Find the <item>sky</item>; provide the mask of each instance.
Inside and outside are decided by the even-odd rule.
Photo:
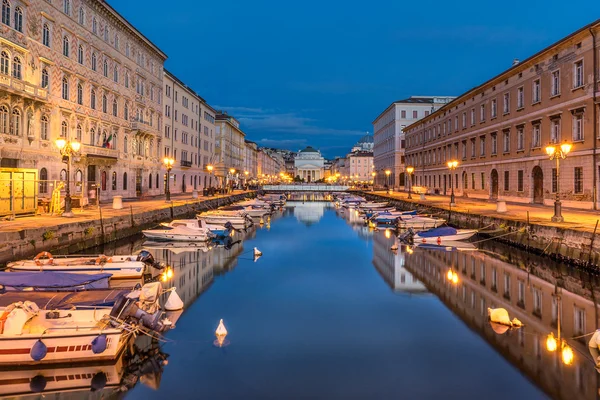
[[[168,56],[165,67],[198,93],[214,108],[225,110],[239,120],[246,137],[259,145],[296,151],[309,145],[318,148],[326,158],[346,155],[356,141],[373,130],[372,121],[394,101],[414,95],[459,95],[510,67],[514,58],[524,59],[600,17],[597,0],[580,0],[574,8],[563,1],[547,0],[491,2],[466,0],[461,1],[343,0],[310,0],[296,1],[274,0],[177,0],[172,3],[155,0],[109,0],[110,4]]]

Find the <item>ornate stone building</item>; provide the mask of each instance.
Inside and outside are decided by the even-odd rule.
[[[310,146],[309,146],[304,149],[299,151],[296,155],[295,160],[295,176],[298,176],[306,182],[314,182],[324,178],[324,159],[319,151]]]
[[[74,157],[71,172],[71,193],[84,203],[96,196],[96,184],[100,189],[100,199],[109,199],[116,194],[129,197],[161,193],[162,180],[159,176],[161,165],[162,87],[163,65],[167,56],[104,1],[90,0],[3,0],[2,5],[2,20],[0,24],[0,166],[6,168],[33,168],[39,170],[39,196],[50,196],[55,180],[66,181],[66,167],[55,144],[55,139],[78,140],[82,145],[79,154]]]

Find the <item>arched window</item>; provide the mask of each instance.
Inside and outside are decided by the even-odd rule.
[[[116,33],[115,35],[114,42],[114,46],[118,51],[119,47],[119,37]]]
[[[69,40],[68,36],[65,35],[63,38],[63,54],[65,57],[69,57]]]
[[[118,68],[116,64],[113,69],[113,80],[118,83],[119,77]]]
[[[123,174],[123,190],[127,190],[127,174],[125,171]]]
[[[108,62],[105,58],[104,60],[103,67],[103,73],[105,77],[108,77]]]
[[[109,34],[109,28],[110,27],[106,26],[104,28],[104,39],[107,43],[108,42]]]
[[[13,60],[13,71],[12,76],[17,79],[22,79],[22,73],[21,60],[17,57],[16,56]]]
[[[78,47],[78,63],[83,65],[84,61],[84,53],[83,46],[80,44]]]
[[[96,129],[92,128],[90,130],[90,145],[95,146],[96,144],[96,137],[95,130]]]
[[[79,193],[82,191],[82,181],[83,177],[82,172],[81,170],[77,170],[75,176],[75,191]]]
[[[61,137],[66,138],[68,138],[68,125],[66,121],[62,121],[61,126]]]
[[[130,55],[130,47],[129,43],[126,43],[126,45],[125,52],[127,57],[131,56]]]
[[[21,133],[22,126],[21,113],[18,109],[14,108],[12,114],[12,125],[10,126],[11,132],[9,132],[13,135],[19,136]]]
[[[152,174],[149,174],[149,189],[152,189],[152,180],[153,178]]]
[[[0,73],[4,75],[9,75],[9,56],[7,52],[3,51],[2,52],[0,56]]]
[[[126,88],[129,88],[129,76],[128,72],[125,73],[124,84]]]
[[[107,96],[104,94],[103,93],[102,100],[102,111],[105,113],[107,113]]]
[[[62,81],[62,98],[66,100],[69,100],[69,85],[68,78],[65,76]]]
[[[62,169],[60,173],[60,180],[64,182],[65,182],[67,177],[67,171],[64,169]]]
[[[39,178],[39,193],[42,194],[47,194],[48,192],[48,181],[47,183],[48,177],[48,173],[46,168],[42,168],[40,169]]]
[[[83,88],[81,83],[78,83],[77,88],[77,103],[80,105],[84,104],[83,103]]]
[[[40,138],[43,140],[48,140],[49,124],[48,118],[45,114],[41,117],[40,124],[41,122],[40,129]]]
[[[118,115],[118,104],[117,99],[114,99],[113,101],[112,112],[115,117]]]
[[[102,171],[101,176],[101,189],[102,191],[106,191],[107,183],[107,176],[106,171]]]
[[[157,173],[155,177],[156,179],[156,188],[159,189],[159,174]]]
[[[64,13],[68,15],[72,14],[71,13],[71,4],[70,0],[63,0],[63,5]]]
[[[49,75],[47,69],[43,68],[45,69],[42,69],[41,80],[41,84],[42,88],[48,89],[49,87]]]
[[[92,24],[92,32],[95,34],[97,34],[97,22],[96,17],[93,17]]]
[[[114,170],[112,173],[112,189],[113,191],[117,190],[117,174]]]
[[[123,150],[124,148],[124,153],[128,153],[128,137],[126,136],[124,136],[124,145]]]
[[[16,6],[14,16],[14,29],[20,32],[23,32],[23,12],[21,8]]]
[[[10,4],[8,0],[3,0],[2,5],[2,23],[3,23],[10,26]]]
[[[96,94],[94,89],[91,89],[90,94],[90,106],[92,109],[96,109]]]
[[[80,6],[79,9],[79,14],[78,12],[79,20],[79,24],[84,25],[85,23],[85,12],[83,6]]]
[[[76,128],[76,136],[77,140],[81,143],[82,139],[82,128],[81,124],[78,124]]]
[[[107,133],[105,129],[102,134],[102,147],[105,147],[108,142],[107,141]]]
[[[129,112],[128,105],[129,104],[125,103],[124,108],[124,119],[127,120],[129,119]]]
[[[50,47],[50,33],[49,26],[46,24],[44,24],[43,27],[42,42],[44,46]]]
[[[9,117],[8,108],[5,106],[0,106],[0,133],[8,133],[9,131]]]
[[[93,53],[91,57],[91,67],[93,71],[96,71],[97,69],[97,57],[95,53]]]

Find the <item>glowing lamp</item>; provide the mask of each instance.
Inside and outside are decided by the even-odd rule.
[[[249,175],[249,171],[244,171],[244,173],[247,177]]]
[[[572,144],[568,143],[564,143],[560,146],[561,148],[562,154],[566,156],[571,150],[572,146]]]
[[[565,343],[563,343],[563,346],[561,354],[563,363],[566,365],[571,365],[574,359],[574,355],[573,351],[570,346],[569,346]]]
[[[169,267],[168,269],[167,267],[166,276],[169,280],[170,279],[172,278],[174,274],[173,269]]]
[[[56,139],[55,143],[58,149],[59,148],[61,151],[66,145],[66,140],[62,138],[58,138],[60,139]]]
[[[552,146],[547,146],[545,149],[548,156],[552,156],[556,151],[556,147]]]
[[[389,238],[391,237],[391,233],[389,229],[386,229],[384,234],[386,238],[390,239]]]
[[[454,273],[452,279],[453,284],[457,284],[458,282],[458,274],[456,273]]]
[[[208,166],[206,167],[210,174],[212,172],[214,168],[213,166],[209,164],[210,165],[206,165]]]
[[[232,168],[228,171],[232,174],[236,173],[235,172],[235,169],[233,168]]]
[[[81,144],[79,141],[75,140],[74,139],[71,143],[71,147],[74,152],[78,152],[80,150]]]
[[[391,173],[391,171],[389,170],[385,170],[385,173],[388,177]]]
[[[410,166],[406,168],[406,170],[408,174],[412,174],[414,171],[414,167]]]
[[[452,270],[448,270],[447,276],[448,280],[452,280],[454,275]]]
[[[547,338],[546,341],[546,347],[548,351],[553,352],[557,350],[558,344],[556,339],[553,334],[554,333],[550,333]]]

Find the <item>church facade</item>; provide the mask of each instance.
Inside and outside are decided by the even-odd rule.
[[[319,151],[310,146],[309,146],[304,149],[299,151],[296,155],[294,161],[295,176],[298,177],[306,182],[314,182],[324,178],[324,166],[325,160]]]

